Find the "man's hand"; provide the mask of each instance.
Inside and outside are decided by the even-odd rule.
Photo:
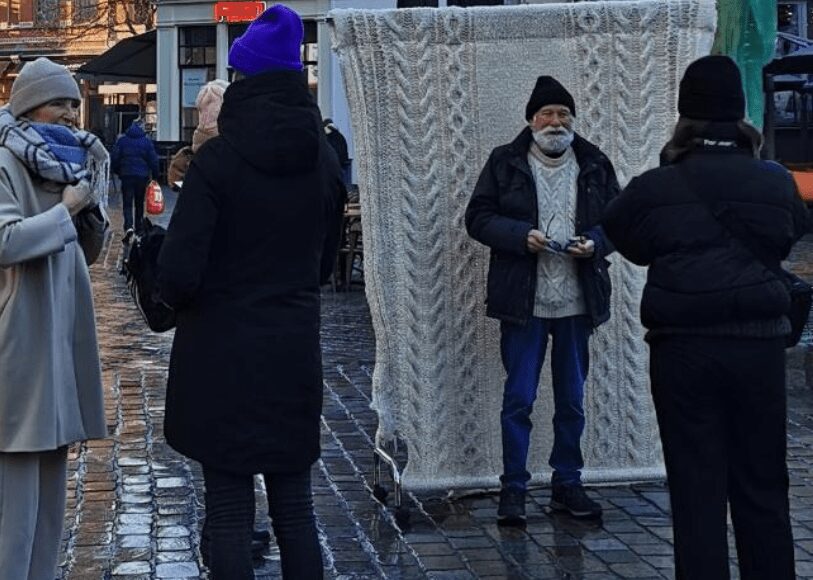
[[[594,241],[588,238],[582,237],[578,240],[574,239],[572,244],[568,245],[566,250],[568,254],[576,258],[588,258],[592,257],[595,251],[595,245]]]
[[[547,238],[542,232],[536,229],[532,229],[528,232],[526,244],[528,251],[532,253],[538,253],[546,248],[547,242]]]

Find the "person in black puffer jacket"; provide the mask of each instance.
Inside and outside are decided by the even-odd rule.
[[[220,135],[207,141],[197,152],[190,165],[159,256],[159,283],[163,300],[178,312],[170,363],[166,405],[165,435],[172,448],[202,463],[206,489],[208,547],[201,545],[213,580],[252,580],[251,535],[255,512],[253,474],[264,474],[272,523],[280,553],[283,578],[294,580],[319,580],[323,569],[311,498],[310,467],[320,456],[320,417],[322,401],[322,371],[320,341],[320,284],[327,282],[335,262],[345,193],[338,161],[323,132],[320,112],[307,86],[300,59],[303,25],[296,12],[277,4],[258,17],[232,46],[228,63],[244,76],[228,87],[218,121]]]
[[[742,579],[794,579],[794,550],[789,519],[786,432],[784,338],[789,332],[789,290],[715,215],[728,214],[748,232],[748,245],[760,247],[777,269],[797,239],[804,233],[808,215],[789,173],[777,164],[758,160],[761,135],[744,121],[745,103],[739,70],[729,57],[709,56],[690,64],[680,85],[678,124],[662,155],[663,165],[634,179],[608,208],[602,223],[615,248],[630,261],[649,268],[641,306],[642,323],[649,329],[651,386],[664,450],[674,522],[676,577],[684,580],[729,578],[726,514],[730,503]]]

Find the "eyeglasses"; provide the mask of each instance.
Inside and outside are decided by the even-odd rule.
[[[545,249],[550,252],[556,254],[566,254],[569,247],[575,243],[571,240],[564,244],[550,238],[550,229],[552,224],[559,216],[553,214],[546,225],[544,234],[546,239],[548,240],[545,245]],[[573,231],[575,232],[576,228],[575,220],[571,219],[570,221],[573,227]]]
[[[549,122],[556,118],[561,121],[566,123],[572,120],[572,115],[570,111],[566,109],[559,110],[546,110],[537,112],[531,119],[535,122],[542,121]]]
[[[545,249],[553,253],[563,253],[564,249],[561,243],[555,240],[551,239],[550,234],[550,229],[552,224],[558,216],[554,213],[550,218],[545,228],[544,234],[547,241],[545,245]]]

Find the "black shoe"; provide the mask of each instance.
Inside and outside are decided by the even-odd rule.
[[[251,546],[252,556],[255,560],[261,558],[266,552],[270,544],[271,536],[270,532],[267,530],[254,529],[252,532],[252,539]]]
[[[550,505],[551,509],[558,511],[568,511],[572,516],[580,518],[599,518],[602,514],[602,509],[600,505],[588,497],[582,485],[579,484],[571,486],[554,485]]]
[[[525,491],[508,488],[500,490],[500,496],[498,512],[498,523],[505,525],[509,525],[519,523],[524,523],[526,515],[525,508]]]
[[[271,535],[268,530],[254,529],[252,533],[251,547],[252,557],[255,559],[261,558],[268,548],[271,540]],[[200,552],[203,565],[209,568],[209,539],[207,530],[204,525],[204,529],[201,536],[200,547]]]
[[[270,531],[262,529],[254,529],[252,532],[252,542],[263,543],[261,544],[269,545],[271,540],[271,536]]]

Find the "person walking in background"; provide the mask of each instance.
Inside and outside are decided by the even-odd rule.
[[[160,174],[158,158],[154,145],[148,137],[138,121],[134,121],[124,134],[117,141],[111,154],[111,163],[113,171],[120,177],[121,182],[124,231],[141,228],[143,218],[145,193],[150,178],[158,180]]]
[[[198,112],[198,124],[194,132],[191,146],[182,147],[173,157],[168,168],[168,184],[173,185],[177,182],[183,182],[187,170],[193,156],[207,140],[218,135],[218,127],[217,123],[223,100],[224,94],[229,85],[228,81],[217,79],[208,83],[201,88],[196,99],[196,105]]]
[[[793,545],[789,513],[786,455],[785,336],[790,332],[788,287],[773,273],[805,230],[807,213],[790,174],[778,164],[759,160],[761,134],[745,120],[745,101],[739,69],[727,56],[708,56],[689,65],[680,84],[677,125],[662,154],[662,166],[633,179],[607,210],[602,225],[622,256],[649,269],[641,306],[642,323],[648,330],[651,386],[664,452],[673,516],[676,575],[677,579],[729,579],[727,508],[731,511],[741,576],[745,580],[787,580],[795,578]]]
[[[219,120],[220,135],[205,143],[192,160],[159,257],[159,282],[163,300],[178,312],[167,390],[165,432],[168,443],[177,451],[202,463],[206,490],[205,542],[200,550],[214,580],[253,580],[251,537],[255,511],[253,474],[263,473],[268,494],[269,512],[280,552],[283,577],[289,580],[322,579],[323,568],[311,497],[310,468],[320,455],[320,416],[322,400],[322,375],[320,341],[320,284],[328,281],[335,261],[344,200],[344,188],[336,156],[325,138],[320,113],[307,86],[300,55],[304,31],[300,17],[289,8],[275,4],[258,17],[232,46],[228,60],[240,77],[226,90]]]
[[[526,467],[531,428],[531,415],[549,335],[553,337],[552,362],[554,443],[549,462],[553,470],[551,507],[578,517],[600,517],[602,506],[588,497],[581,483],[582,456],[580,443],[585,423],[583,404],[585,382],[589,365],[589,338],[593,329],[610,318],[610,282],[606,257],[612,250],[599,224],[605,205],[620,191],[611,161],[595,146],[574,132],[576,108],[572,95],[556,80],[545,75],[538,79],[524,113],[528,125],[513,142],[494,149],[482,171],[466,211],[465,223],[470,236],[491,248],[487,296],[487,315],[500,320],[502,360],[507,373],[501,417],[503,452],[503,467],[498,518],[506,523],[524,522],[526,486],[531,477]]]
[[[80,247],[83,238],[80,224],[88,211],[105,219],[96,205],[105,197],[108,177],[108,155],[102,143],[92,134],[75,129],[81,98],[78,86],[66,68],[42,57],[25,65],[12,86],[9,105],[0,109],[0,316],[0,578],[11,580],[51,580],[55,578],[66,506],[67,450],[70,444],[107,435],[91,285],[87,264],[95,259],[90,247]]]
[[[346,187],[349,188],[352,183],[352,172],[348,146],[346,139],[330,118],[324,118],[323,125],[328,142],[335,151],[342,169],[343,180]]]

